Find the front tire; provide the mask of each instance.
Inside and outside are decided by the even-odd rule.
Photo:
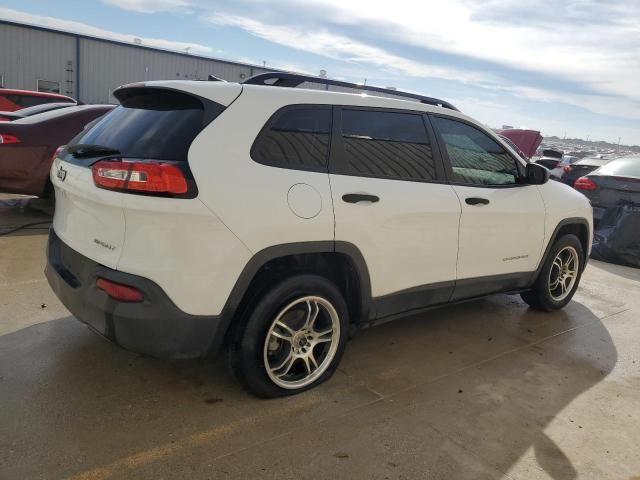
[[[580,241],[574,234],[567,234],[556,240],[549,253],[532,289],[521,294],[522,299],[535,310],[552,311],[560,309],[570,302],[578,287],[584,265],[584,252]]]
[[[277,284],[258,299],[245,318],[244,323],[229,351],[231,366],[237,378],[249,392],[261,397],[276,397],[300,393],[316,386],[330,378],[335,371],[345,348],[349,324],[347,307],[343,296],[333,283],[323,277],[305,274],[293,276]]]

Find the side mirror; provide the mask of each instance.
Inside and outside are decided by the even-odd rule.
[[[547,183],[550,177],[549,170],[543,166],[536,163],[528,163],[526,166],[526,175],[528,183],[534,185],[541,185]]]

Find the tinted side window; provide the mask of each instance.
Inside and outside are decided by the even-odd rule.
[[[438,117],[434,117],[435,123],[445,145],[453,170],[455,182],[482,185],[501,185],[516,184],[518,176],[518,171],[515,161],[506,151],[503,147],[483,132],[462,122]]]
[[[325,170],[328,156],[331,119],[331,110],[327,108],[303,108],[287,109],[276,114],[274,120],[263,129],[255,141],[251,151],[251,156],[257,163],[284,168],[318,170]]]
[[[404,180],[434,180],[436,176],[435,163],[429,139],[422,116],[418,114],[360,110],[342,110],[342,128],[344,151],[344,173]]]

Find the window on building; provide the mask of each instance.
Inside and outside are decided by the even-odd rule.
[[[0,76],[0,88],[4,88],[4,77],[1,73]]]
[[[435,124],[444,142],[454,174],[454,182],[478,185],[502,185],[515,184],[519,175],[515,159],[509,155],[501,145],[486,134],[475,128],[465,123],[451,119],[447,119],[440,117],[435,117]]]
[[[344,151],[344,173],[401,180],[434,180],[436,176],[435,163],[429,138],[422,115],[418,114],[360,110],[342,110],[342,128]]]
[[[40,92],[60,94],[60,83],[56,81],[40,80],[40,78],[37,82],[37,91]]]
[[[251,150],[251,156],[255,162],[267,165],[285,168],[309,170],[322,170],[326,169],[329,147],[329,141],[331,125],[331,108],[304,107],[285,110],[276,114],[275,120],[259,134]]]

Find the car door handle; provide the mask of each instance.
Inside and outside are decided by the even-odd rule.
[[[469,205],[486,205],[490,203],[491,202],[487,199],[478,197],[470,197],[465,199],[465,202]]]
[[[349,203],[369,202],[374,203],[378,202],[380,200],[378,196],[366,194],[362,194],[350,193],[351,194],[346,194],[342,196],[343,201]]]

